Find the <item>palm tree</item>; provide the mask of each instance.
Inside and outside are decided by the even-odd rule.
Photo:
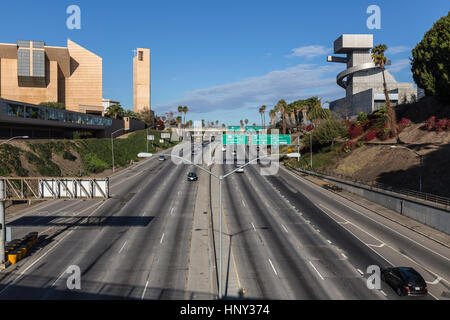
[[[202,124],[202,127],[206,126],[205,125],[205,120],[203,119],[201,120]]]
[[[286,134],[286,119],[287,113],[286,115],[287,109],[287,105],[285,100],[284,99],[280,99],[275,107],[277,112],[278,110],[281,114],[282,118],[282,124],[283,134]]]
[[[115,119],[123,117],[123,116],[125,112],[123,108],[119,105],[115,104],[117,105],[113,105],[107,108],[106,112],[106,116]]]
[[[382,70],[383,82],[384,91],[386,102],[387,114],[388,118],[388,122],[391,130],[395,135],[397,142],[400,142],[399,139],[396,128],[396,116],[395,111],[391,104],[389,97],[385,75],[385,66],[387,59],[384,53],[388,47],[383,44],[379,44],[372,49],[372,58],[375,64],[379,66]]]
[[[186,118],[186,114],[189,112],[189,108],[187,106],[183,106],[185,107],[182,107],[182,112],[184,113],[184,121],[182,122],[186,123],[186,119],[185,118]]]
[[[263,129],[265,126],[265,118],[266,106],[264,105],[262,106],[261,107],[261,111],[259,112],[262,112],[264,120],[263,123]]]
[[[307,115],[308,120],[310,120],[316,127],[321,121],[322,120],[331,119],[332,114],[330,110],[328,109],[322,108],[322,100],[317,97],[312,97],[306,100],[309,106],[309,111]]]
[[[179,105],[181,106],[178,106],[178,113],[182,113],[183,111],[183,106]]]
[[[241,128],[243,128],[244,124],[244,122],[245,121],[241,120],[240,121]]]
[[[264,111],[263,110],[263,106],[261,106],[258,111],[260,115],[261,119],[261,125],[264,126],[263,119],[263,115]]]
[[[249,120],[247,119],[245,119],[245,125],[247,126],[249,122]]]
[[[269,111],[269,116],[271,120],[271,126],[274,126],[274,120],[276,116],[276,111],[273,109]]]
[[[216,125],[218,128],[219,122],[219,120],[216,120]]]
[[[182,127],[181,126],[182,121],[182,117],[181,116],[177,116],[176,119],[177,125],[178,123],[178,128]]]

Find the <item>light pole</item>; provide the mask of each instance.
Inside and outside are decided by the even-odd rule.
[[[407,147],[401,146],[391,145],[390,148],[393,149],[404,149],[414,153],[415,155],[419,157],[420,164],[419,175],[419,191],[422,192],[422,176],[423,164],[422,155],[421,155],[415,151]]]
[[[313,127],[313,128],[310,133],[310,161],[311,171],[313,168],[313,162],[312,145],[312,137],[315,127],[314,123],[311,122],[311,124]]]
[[[125,129],[122,128],[117,130],[112,133],[111,132],[111,137],[112,153],[112,167],[113,173],[115,172],[114,157],[114,152],[113,135],[117,132],[118,132]]]
[[[0,256],[0,269],[5,267],[6,262],[5,251],[6,237],[5,214],[5,203],[4,199],[6,198],[6,193],[4,181],[0,176],[0,251],[1,249]],[[2,143],[0,143],[0,146],[12,140],[17,139],[27,139],[30,137],[26,136],[17,136],[7,140]]]
[[[222,237],[222,217],[223,213],[222,208],[222,181],[239,170],[247,166],[252,163],[265,158],[275,156],[285,156],[293,158],[299,157],[299,154],[295,153],[290,153],[286,154],[274,154],[266,155],[262,157],[258,157],[252,160],[230,172],[225,175],[218,176],[210,171],[196,164],[185,158],[174,155],[167,154],[163,154],[164,156],[173,157],[185,161],[189,164],[193,165],[205,172],[218,179],[219,181],[219,207],[220,211],[219,222],[219,275],[219,287],[218,289],[219,299],[222,299]],[[140,153],[137,157],[146,158],[153,156],[151,153]]]

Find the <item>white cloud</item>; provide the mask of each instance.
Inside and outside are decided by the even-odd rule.
[[[324,56],[331,52],[331,48],[327,48],[323,46],[319,45],[312,45],[310,46],[306,46],[292,49],[292,53],[289,57],[301,57],[312,58],[314,57],[323,55]]]
[[[396,73],[406,68],[411,66],[410,61],[409,59],[403,59],[399,60],[393,61],[391,66],[387,68],[390,73]]]
[[[388,47],[388,50],[386,52],[387,54],[391,54],[393,55],[404,52],[408,51],[412,51],[411,50],[409,47],[403,46],[391,46],[393,47]]]
[[[288,101],[292,101],[296,99],[317,95],[327,100],[333,97],[344,95],[344,91],[336,85],[336,75],[343,66],[335,65],[325,65],[321,66],[301,64],[281,70],[276,70],[268,73],[262,76],[246,79],[238,82],[201,89],[188,92],[184,98],[158,105],[154,107],[158,112],[164,112],[168,110],[174,109],[179,105],[188,105],[191,113],[201,113],[217,111],[234,110],[241,108],[247,108],[261,105],[274,106],[278,100],[282,98]]]

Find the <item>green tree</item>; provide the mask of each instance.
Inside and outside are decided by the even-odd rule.
[[[332,115],[332,112],[328,109],[322,108],[322,100],[317,97],[312,97],[308,99],[307,99],[305,103],[309,106],[309,111],[307,114],[307,118],[316,126],[318,126],[322,119],[323,120],[327,120],[331,119]]]
[[[434,23],[433,27],[427,32],[421,42],[420,41],[412,51],[412,71],[414,80],[420,88],[425,90],[426,95],[435,96],[444,101],[450,101],[450,11],[448,15],[443,17]]]
[[[119,105],[115,104],[117,105],[113,105],[107,108],[105,115],[108,117],[116,119],[121,118],[124,116],[125,112],[123,108]]]
[[[275,109],[277,113],[280,112],[282,117],[282,129],[283,134],[286,134],[286,127],[287,109],[287,104],[285,100],[284,99],[280,99],[282,100],[279,100],[275,107]]]
[[[399,142],[399,140],[396,128],[396,116],[395,111],[391,104],[389,97],[388,90],[385,77],[385,66],[387,59],[384,53],[387,49],[387,46],[383,44],[379,44],[372,49],[372,58],[375,64],[379,66],[382,69],[383,83],[385,97],[388,116],[388,120],[389,126],[392,131],[395,135],[397,142]]]
[[[124,117],[127,117],[138,120],[143,120],[143,119],[140,113],[136,113],[130,110],[125,110],[123,114]]]
[[[42,102],[38,105],[42,106],[57,109],[65,110],[66,108],[64,104],[59,102]]]
[[[184,106],[182,109],[182,111],[184,114],[184,118],[183,123],[186,124],[186,115],[189,111],[189,110],[188,106]]]

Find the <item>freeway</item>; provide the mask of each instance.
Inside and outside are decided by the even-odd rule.
[[[151,159],[111,178],[112,198],[101,203],[89,201],[55,201],[8,218],[8,224],[14,228],[14,236],[20,236],[32,230],[37,231],[47,236],[43,244],[43,249],[29,259],[23,259],[24,263],[1,279],[0,299],[184,299],[188,265],[188,258],[193,211],[197,184],[185,181],[188,171],[197,171],[186,165],[176,166],[170,161],[160,162],[156,159]],[[66,279],[69,275],[65,271],[70,265],[77,265],[81,270],[82,290],[67,290]]]
[[[160,162],[156,156],[111,176],[111,198],[105,201],[49,201],[7,216],[7,225],[12,227],[14,238],[21,237],[31,231],[38,231],[42,238],[39,247],[29,256],[0,274],[0,299],[183,299],[199,297],[212,298],[217,295],[217,286],[213,276],[206,276],[218,269],[210,255],[207,241],[198,241],[203,236],[210,238],[213,233],[216,246],[214,253],[217,261],[217,213],[217,180],[191,165],[177,165],[169,160]],[[448,278],[450,279],[449,249],[335,193],[320,187],[281,166],[277,174],[265,176],[260,173],[263,163],[245,167],[244,172],[231,175],[223,182],[224,253],[224,293],[226,298],[238,298],[239,289],[245,289],[245,297],[255,299],[320,299],[353,300],[406,299],[426,300],[450,298]],[[367,288],[367,267],[372,265],[383,267],[396,266],[412,266],[422,274],[427,282],[430,294],[425,297],[398,297],[394,291],[383,282],[379,290]],[[68,266],[77,265],[81,271],[81,290],[67,290]],[[203,165],[219,176],[235,170],[233,155],[229,149],[226,154],[232,163]],[[195,218],[209,226],[207,210],[210,210],[214,230],[211,234],[202,229],[194,229]],[[191,171],[199,173],[199,182],[186,182],[186,176]],[[221,143],[204,146],[204,152],[213,149],[223,155]],[[190,274],[200,283],[204,273],[205,283],[199,286],[189,281]],[[202,156],[202,146],[195,146],[197,159]],[[197,292],[196,288],[211,288],[211,292]],[[191,243],[202,243],[201,251]],[[206,265],[201,265],[193,259],[197,258]]]
[[[246,290],[249,297],[276,299],[402,299],[382,281],[380,290],[369,290],[366,284],[368,276],[366,270],[368,266],[375,265],[382,267],[397,266],[413,266],[427,281],[430,294],[425,297],[407,297],[411,299],[450,299],[448,282],[450,278],[449,249],[345,199],[334,193],[319,187],[281,167],[277,175],[264,176],[260,174],[261,165],[249,165],[243,174],[235,173],[224,181],[224,217],[227,222],[232,241],[229,258],[234,260],[232,265],[236,265],[236,277]],[[233,170],[233,165],[225,164],[217,167],[218,173],[225,174]]]

